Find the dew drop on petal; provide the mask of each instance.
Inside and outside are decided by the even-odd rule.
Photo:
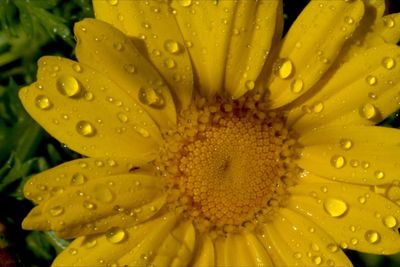
[[[274,74],[282,79],[286,79],[287,78],[292,74],[293,70],[293,64],[291,60],[283,58],[280,58],[275,62],[273,66],[273,70]]]
[[[376,171],[375,171],[374,175],[376,179],[383,179],[385,175],[383,171],[378,170]]]
[[[384,216],[383,221],[384,225],[389,228],[393,228],[397,226],[397,219],[393,216],[390,215],[385,217]]]
[[[79,82],[75,77],[71,76],[63,76],[57,80],[57,87],[60,93],[69,97],[75,97],[79,95],[81,91],[81,87]]]
[[[343,215],[347,212],[348,208],[348,207],[347,203],[340,199],[332,198],[327,198],[323,203],[324,210],[331,216],[334,217],[339,217]]]
[[[176,65],[175,61],[171,58],[166,58],[164,61],[164,66],[170,69],[174,68]]]
[[[119,0],[107,0],[107,1],[110,5],[114,6],[118,4]]]
[[[373,104],[369,103],[364,103],[366,104],[362,105],[359,111],[360,115],[364,118],[370,120],[374,118],[378,115],[378,111],[376,107]]]
[[[366,202],[366,198],[364,196],[360,196],[358,199],[359,203],[361,204],[365,204]]]
[[[93,100],[94,97],[93,93],[89,92],[85,92],[84,96],[85,100],[89,101]]]
[[[96,185],[93,191],[93,195],[97,201],[105,203],[109,203],[113,201],[115,197],[115,196],[113,193],[107,186],[103,185]]]
[[[319,256],[314,256],[313,255],[312,260],[314,263],[314,264],[319,265],[322,263],[322,258]]]
[[[393,185],[389,187],[386,193],[386,195],[390,200],[395,201],[400,200],[400,186],[394,185]]]
[[[117,227],[114,227],[110,229],[105,235],[108,241],[115,244],[122,242],[126,237],[127,236],[126,232],[122,229]]]
[[[35,100],[35,103],[37,107],[43,110],[49,110],[52,106],[52,104],[48,97],[43,95],[38,95]]]
[[[180,52],[181,50],[180,44],[177,42],[173,40],[167,40],[164,44],[164,46],[165,50],[172,54],[176,54]]]
[[[122,43],[118,42],[114,43],[113,42],[113,46],[115,50],[120,51],[124,50],[124,47]]]
[[[87,178],[81,173],[75,173],[72,177],[70,183],[72,185],[80,185],[84,184],[87,180]]]
[[[354,24],[355,20],[351,17],[347,16],[345,18],[345,22],[350,25]]]
[[[300,79],[294,79],[291,83],[290,87],[292,92],[295,93],[300,93],[302,90],[304,86],[304,84],[302,80]]]
[[[180,5],[184,7],[188,7],[191,6],[192,2],[192,0],[178,0]]]
[[[76,255],[78,252],[78,250],[74,248],[70,248],[69,251],[70,254],[72,255]]]
[[[142,103],[154,108],[160,108],[164,107],[165,103],[164,97],[163,97],[161,93],[157,92],[154,88],[150,87],[145,87],[147,88],[141,87],[139,90],[139,99]]]
[[[79,134],[86,137],[91,137],[95,136],[96,132],[96,128],[89,122],[85,121],[79,121],[76,125],[76,129]]]
[[[140,134],[141,136],[146,138],[150,136],[150,133],[145,129],[141,127],[137,126],[134,127],[134,128],[136,132]]]
[[[344,157],[339,155],[335,155],[331,158],[330,162],[333,167],[339,169],[344,167],[346,163],[346,161]]]
[[[254,89],[255,85],[254,81],[250,80],[247,80],[245,83],[246,88],[249,90],[250,90]]]
[[[377,81],[377,78],[375,76],[369,75],[365,78],[365,79],[367,83],[367,84],[373,86],[371,85],[376,85]]]
[[[372,244],[378,243],[380,241],[380,237],[379,233],[373,230],[370,230],[366,231],[364,236],[367,241]]]
[[[80,64],[76,63],[75,62],[72,66],[72,69],[77,72],[80,73],[84,70],[83,69]]]
[[[64,208],[61,206],[56,206],[52,208],[51,208],[49,212],[50,212],[50,215],[54,216],[54,217],[62,215],[64,211]]]
[[[340,142],[340,147],[344,150],[350,150],[352,148],[353,144],[353,142],[349,139],[345,138],[341,138],[343,139],[340,139],[339,144]]]
[[[125,71],[131,74],[135,73],[136,71],[136,69],[134,65],[132,64],[125,64],[123,68],[124,68]]]
[[[395,26],[395,22],[392,18],[388,17],[384,17],[383,20],[385,27],[389,28],[393,28]]]
[[[93,203],[89,201],[85,201],[84,200],[83,205],[86,209],[92,210],[96,209],[96,205]]]
[[[312,106],[312,108],[313,112],[318,113],[322,112],[324,108],[324,106],[322,102],[318,102],[316,103]]]
[[[118,113],[117,116],[120,121],[124,123],[126,123],[128,120],[128,116],[124,113],[120,112],[122,113]]]
[[[337,252],[339,248],[336,244],[332,243],[331,243],[327,245],[327,249],[331,252],[334,253],[332,252]]]
[[[293,257],[296,259],[300,259],[302,256],[303,255],[299,252],[297,252],[293,254]]]
[[[382,63],[383,67],[384,67],[389,70],[394,68],[396,63],[394,59],[390,57],[385,57],[384,59],[383,57]]]

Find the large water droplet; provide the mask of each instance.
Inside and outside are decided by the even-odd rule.
[[[390,215],[385,217],[384,216],[383,221],[384,225],[389,228],[393,228],[397,226],[397,219],[393,216]]]
[[[393,28],[395,26],[395,22],[392,18],[388,17],[384,17],[383,20],[385,27],[389,28]]]
[[[386,174],[382,171],[378,170],[374,173],[375,178],[379,179],[383,179],[385,175]]]
[[[48,97],[43,95],[38,95],[35,100],[35,102],[36,106],[43,110],[49,110],[52,106],[52,104]]]
[[[336,155],[332,156],[332,157],[330,162],[333,167],[339,169],[344,167],[346,163],[346,161],[344,157],[339,155]]]
[[[117,227],[113,227],[105,234],[108,241],[115,244],[117,243],[121,243],[125,239],[127,235],[125,231],[122,229]]]
[[[69,97],[78,97],[81,91],[81,87],[79,82],[75,77],[71,76],[63,76],[57,80],[57,87],[60,93]]]
[[[62,215],[64,211],[64,208],[61,206],[56,206],[52,208],[51,208],[49,212],[50,212],[51,215],[55,217],[58,216]]]
[[[304,84],[302,80],[300,79],[294,79],[291,83],[290,88],[291,86],[291,91],[294,93],[300,93],[302,90],[304,86]]]
[[[79,134],[84,136],[87,137],[92,137],[96,134],[96,130],[94,126],[89,122],[85,121],[79,121],[76,125],[76,129]]]
[[[400,200],[400,186],[394,185],[393,185],[389,187],[386,193],[387,197],[391,200],[396,201]]]
[[[180,52],[181,50],[181,45],[177,42],[173,40],[167,40],[164,44],[164,46],[165,50],[172,54],[176,54]]]
[[[347,212],[348,208],[348,207],[347,203],[340,199],[333,198],[329,198],[325,200],[323,204],[324,209],[330,216],[334,217],[338,217],[342,216]]]
[[[370,230],[366,231],[364,236],[367,241],[372,244],[378,243],[380,241],[380,237],[379,233],[373,230]]]
[[[96,185],[93,191],[93,195],[97,201],[105,203],[109,203],[113,201],[115,196],[114,195],[113,193],[107,186],[103,185]]]
[[[147,88],[141,87],[139,91],[139,99],[142,103],[154,108],[160,108],[164,107],[165,103],[164,97],[163,97],[161,93],[157,92],[154,88],[150,87],[145,87]]]
[[[394,59],[390,57],[385,57],[384,59],[383,57],[382,64],[385,68],[389,70],[394,68],[396,63]]]
[[[79,173],[75,173],[72,177],[71,181],[70,182],[71,185],[80,185],[84,184],[87,180],[87,179],[83,174]]]
[[[378,115],[378,111],[376,107],[373,104],[369,103],[365,103],[367,104],[362,105],[359,111],[360,115],[364,118],[370,120],[374,118]]]
[[[283,58],[279,58],[274,64],[273,69],[274,74],[282,79],[286,79],[287,78],[292,74],[293,70],[293,64],[291,60]]]

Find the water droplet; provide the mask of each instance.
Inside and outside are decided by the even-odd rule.
[[[35,100],[36,106],[43,110],[49,110],[52,106],[52,104],[48,97],[47,97],[43,95],[38,95]]]
[[[125,114],[121,112],[122,113],[118,113],[117,116],[120,121],[124,123],[126,123],[128,120],[128,116]]]
[[[393,185],[389,187],[386,193],[387,197],[391,200],[396,201],[400,199],[400,187],[396,185]]]
[[[81,88],[80,84],[77,79],[72,76],[63,76],[57,80],[57,87],[60,93],[69,97],[74,97],[79,96],[80,92],[81,92]]]
[[[171,58],[166,58],[164,61],[164,66],[170,69],[174,68],[176,65],[175,61]]]
[[[369,75],[368,75],[365,80],[366,80],[367,83],[372,86],[372,85],[376,85],[377,81],[377,78],[375,76]]]
[[[389,70],[394,68],[396,63],[394,59],[390,57],[385,57],[384,59],[383,57],[382,64],[385,68]]]
[[[180,5],[184,7],[188,7],[192,4],[192,0],[178,0]]]
[[[103,185],[96,185],[93,191],[93,195],[97,201],[105,203],[109,203],[113,201],[115,197],[113,193],[107,186]]]
[[[132,64],[125,64],[123,68],[124,68],[125,71],[131,74],[135,73],[136,71],[136,69],[134,65]]]
[[[376,107],[373,104],[369,103],[365,103],[367,104],[362,105],[359,111],[360,115],[364,118],[370,120],[374,118],[378,115],[378,111]]]
[[[372,244],[378,243],[380,241],[380,237],[379,233],[373,230],[370,230],[366,231],[364,236],[367,241]]]
[[[89,101],[93,100],[94,97],[93,93],[89,92],[85,92],[84,96],[85,100]]]
[[[150,136],[150,133],[145,129],[141,127],[135,126],[134,128],[136,132],[140,134],[142,136],[146,138]]]
[[[247,80],[245,83],[246,88],[249,90],[250,90],[254,89],[255,85],[254,81],[250,80]]]
[[[329,198],[325,200],[323,204],[324,209],[330,216],[334,217],[338,217],[342,216],[347,212],[348,208],[348,207],[347,203],[342,200],[334,198]]]
[[[72,255],[76,255],[78,252],[78,250],[74,248],[70,248],[69,251],[70,254]]]
[[[352,245],[357,245],[358,243],[358,239],[354,238],[352,238],[350,242],[351,242]]]
[[[353,144],[353,143],[350,139],[342,138],[339,143],[340,143],[340,147],[344,150],[350,150],[352,148]]]
[[[126,232],[122,229],[117,227],[114,227],[110,229],[105,235],[108,241],[115,244],[117,243],[121,243],[126,237],[127,236]]]
[[[176,54],[180,52],[181,51],[181,47],[179,43],[173,40],[167,40],[164,44],[164,46],[165,50],[172,54]]]
[[[385,175],[383,171],[377,170],[376,172],[375,170],[374,176],[375,174],[375,178],[379,179],[383,179]]]
[[[85,239],[84,246],[87,248],[92,248],[96,246],[97,245],[97,241],[96,238],[90,237],[86,237]],[[94,238],[92,239],[87,239],[89,238]]]
[[[369,168],[370,164],[370,163],[366,161],[362,161],[361,164],[362,168],[367,169]]]
[[[366,202],[366,198],[364,196],[360,196],[358,199],[359,203],[361,204],[365,204]]]
[[[324,106],[322,102],[318,102],[316,103],[312,106],[312,110],[316,113],[318,113],[322,112],[322,111],[324,108]]]
[[[92,210],[96,208],[96,205],[93,203],[89,201],[85,201],[84,200],[83,205],[86,209]]]
[[[393,28],[395,26],[395,22],[392,18],[388,17],[384,17],[383,20],[383,24],[384,22],[385,27],[389,28]]]
[[[292,74],[293,70],[293,64],[291,60],[283,58],[279,58],[274,64],[273,69],[274,74],[282,79],[286,79],[287,78]]]
[[[304,84],[302,80],[300,79],[294,79],[291,83],[290,88],[291,86],[291,91],[294,93],[300,93],[302,90],[304,86]]]
[[[390,215],[385,217],[384,216],[383,221],[384,225],[389,228],[393,228],[397,226],[397,219],[394,217]]]
[[[350,25],[353,24],[354,24],[355,21],[354,20],[352,17],[346,16],[345,18],[345,22]]]
[[[344,157],[339,155],[335,155],[331,158],[330,162],[333,167],[339,169],[344,167],[346,163],[346,161]]]
[[[313,256],[312,261],[316,264],[318,265],[322,263],[322,258],[319,256]]]
[[[118,4],[119,0],[107,0],[107,1],[110,5],[114,6]]]
[[[332,252],[337,252],[339,248],[338,247],[336,244],[332,243],[331,243],[327,245],[328,250]]]
[[[49,211],[51,215],[55,217],[55,216],[59,216],[63,214],[64,210],[65,209],[61,206],[56,206],[52,208],[51,207],[50,211]]]
[[[96,134],[96,130],[94,126],[89,122],[85,121],[79,121],[76,125],[76,129],[78,133],[86,137],[92,137]]]
[[[72,177],[71,181],[70,182],[71,185],[80,185],[84,184],[87,180],[87,179],[83,174],[79,173],[75,173]]]
[[[80,64],[76,63],[75,62],[72,66],[72,69],[77,72],[80,73],[84,70],[83,69]]]
[[[293,254],[293,257],[296,259],[300,259],[302,256],[303,255],[299,252],[297,252]]]
[[[154,88],[150,87],[145,87],[147,88],[141,87],[139,90],[139,99],[142,103],[154,108],[160,108],[164,107],[165,103],[164,97],[163,97],[161,93],[157,92]]]
[[[115,42],[114,44],[113,42],[113,48],[118,51],[123,51],[124,49],[124,48],[123,44],[119,42]]]

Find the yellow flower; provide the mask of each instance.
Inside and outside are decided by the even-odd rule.
[[[45,57],[39,60],[38,81],[21,90],[20,97],[27,111],[52,135],[86,157],[63,164],[33,177],[25,186],[25,196],[38,204],[23,222],[24,229],[53,230],[61,237],[74,240],[54,261],[55,266],[352,266],[342,249],[351,249],[369,253],[388,254],[399,252],[400,191],[399,130],[374,126],[399,108],[400,49],[395,45],[400,38],[400,16],[396,14],[384,16],[384,0],[312,0],[295,22],[284,39],[280,40],[283,22],[282,4],[279,0],[239,1],[150,1],[94,0],[96,19],[85,19],[75,25],[77,62],[59,57]]]

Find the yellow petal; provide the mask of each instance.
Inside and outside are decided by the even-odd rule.
[[[157,1],[148,2],[144,1],[119,1],[116,5],[111,5],[106,1],[93,1],[96,18],[103,20],[113,25],[132,38],[137,46],[143,53],[155,66],[163,76],[171,87],[172,91],[179,101],[182,107],[187,107],[191,100],[193,85],[193,77],[189,54],[185,48],[185,44],[175,19],[175,15],[167,2]]]
[[[381,19],[379,21],[375,26],[373,31],[374,33],[378,33],[386,42],[394,44],[397,44],[400,39],[400,13],[395,13],[397,14],[392,14],[385,16]]]
[[[397,141],[400,140],[400,131],[396,129],[372,126],[356,126],[343,128],[342,126],[335,126],[315,130],[304,135],[299,139],[299,143],[304,146],[300,157],[296,163],[302,168],[323,177],[346,182],[373,185],[392,183],[394,180],[399,179],[400,173],[398,156],[400,152],[400,148]]]
[[[139,154],[145,159],[153,159],[161,142],[160,130],[148,114],[125,92],[105,76],[97,72],[86,65],[58,57],[44,57],[39,60],[38,81],[31,85],[20,90],[19,95],[25,108],[33,118],[37,121],[52,135],[70,148],[84,155],[94,157],[132,157],[137,158]]]
[[[305,93],[319,81],[322,76],[329,68],[335,60],[345,41],[351,36],[362,17],[364,10],[364,6],[362,0],[350,1],[329,1],[331,0],[318,1],[314,0],[309,3],[294,23],[283,41],[282,47],[272,70],[272,76],[270,81],[267,85],[270,91],[269,99],[273,108],[282,106],[292,101]]]
[[[278,0],[269,1],[262,0],[260,1],[243,1],[238,3],[236,13],[233,24],[233,31],[229,46],[228,55],[226,66],[225,79],[225,88],[233,98],[238,98],[247,92],[254,89],[256,80],[260,73],[262,68],[270,53],[271,45],[274,39],[278,21],[281,16],[282,10],[282,2]]]
[[[144,221],[156,215],[163,206],[165,202],[164,185],[160,178],[138,173],[131,174],[119,175],[104,177],[88,180],[82,184],[68,186],[64,192],[54,196],[40,204],[43,208],[41,214],[35,213],[30,213],[24,220],[23,225],[24,229],[53,230],[61,237],[67,238],[103,232],[107,230],[112,226],[116,226],[125,228]],[[38,221],[48,221],[50,228],[40,228],[43,224]]]
[[[337,245],[335,241],[322,229],[316,224],[290,210],[283,208],[276,214],[273,223],[265,225],[264,229],[273,227],[280,237],[282,241],[286,243],[290,250],[286,251],[286,257],[294,258],[295,262],[301,263],[305,266],[319,266],[317,265],[328,266],[353,266],[346,256]]]
[[[165,129],[176,123],[176,114],[174,102],[171,95],[168,87],[157,71],[135,46],[129,38],[121,32],[107,23],[93,19],[85,19],[75,25],[74,31],[78,41],[76,52],[79,61],[86,64],[106,76],[121,88],[145,110],[149,113],[152,118],[157,122],[159,126]]]
[[[307,183],[298,185],[289,189],[289,191],[292,195],[289,199],[287,207],[299,213],[308,218],[323,229],[343,248],[347,248],[369,253],[390,254],[400,252],[400,238],[397,231],[398,224],[400,217],[400,209],[398,205],[381,196],[370,191],[369,187],[340,183],[316,184],[311,184]]]
[[[24,193],[25,197],[37,203],[47,200],[52,197],[62,193],[70,186],[77,186],[83,184],[89,180],[100,178],[106,176],[129,173],[132,170],[137,168],[148,162],[144,157],[143,159],[139,158],[84,158],[71,161],[40,173],[30,178],[24,187]]]
[[[266,250],[260,241],[256,238],[254,234],[246,232],[235,234],[230,234],[225,238],[218,238],[215,242],[215,251],[217,262],[216,266],[273,266],[272,262]]]
[[[309,98],[301,105],[290,111],[288,119],[288,125],[293,124],[293,128],[299,132],[304,132],[313,128],[328,124],[333,125],[356,124],[370,125],[377,123],[399,108],[399,96],[396,88],[400,81],[400,68],[399,64],[400,56],[400,48],[391,44],[384,44],[381,46],[369,49],[348,61],[341,66],[330,76],[328,81],[322,81],[319,90],[316,94]]]
[[[210,266],[215,266],[215,255],[214,244],[211,238],[208,234],[200,234],[197,239],[197,247],[195,251],[195,254],[189,266],[197,267]]]
[[[225,68],[231,39],[234,17],[237,6],[237,1],[182,1],[176,0],[171,3],[172,8],[177,12],[175,16],[185,41],[190,44],[188,48],[197,78],[196,82],[202,94],[206,96],[210,97],[221,91],[223,87]]]
[[[176,222],[176,217],[169,215],[165,216],[160,216],[144,223],[128,228],[114,228],[104,234],[93,235],[76,238],[55,260],[52,266],[114,266],[111,264],[117,264],[117,266],[123,266],[122,264],[118,265],[120,262],[120,258],[129,253],[132,249],[141,244],[150,236],[150,237],[154,238],[154,234],[167,235]],[[146,256],[144,253],[142,257]]]
[[[145,239],[141,240],[137,246],[132,247],[131,251],[119,259],[118,263],[123,266],[125,265],[132,266],[147,266],[153,264],[156,266],[186,266],[192,257],[195,241],[195,232],[192,223],[188,221],[182,221],[178,224],[176,217],[172,215],[168,215],[163,219],[167,222],[162,222],[162,227],[158,227],[148,234]]]

